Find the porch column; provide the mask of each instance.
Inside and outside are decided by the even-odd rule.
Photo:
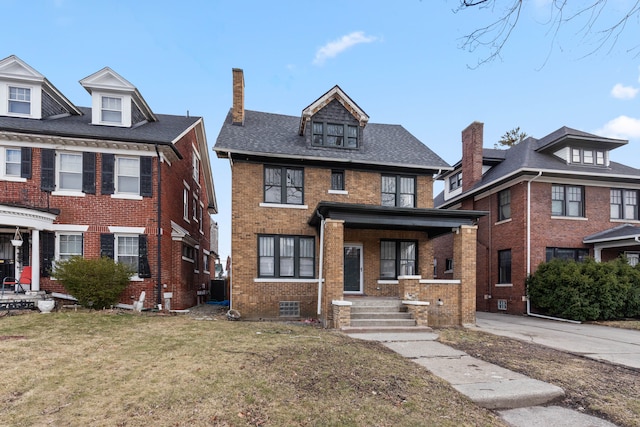
[[[602,246],[594,245],[594,258],[596,262],[601,262],[601,258]]]
[[[33,229],[31,232],[31,260],[30,264],[32,267],[32,279],[31,290],[35,291],[39,291],[40,289],[39,283],[40,279],[40,251],[39,230]]]
[[[325,223],[324,242],[324,282],[323,291],[321,296],[322,300],[322,311],[321,315],[324,325],[330,325],[333,323],[332,300],[343,300],[343,281],[344,225],[344,221],[338,220],[327,219]]]
[[[453,261],[454,279],[458,279],[461,281],[460,290],[460,323],[463,325],[474,325],[476,321],[475,317],[476,305],[476,260],[477,226],[467,226],[463,225],[454,232],[453,245]]]

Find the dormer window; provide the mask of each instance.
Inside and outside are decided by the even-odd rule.
[[[452,191],[462,187],[462,172],[459,172],[449,177],[449,190]]]
[[[319,146],[345,148],[358,148],[358,127],[353,125],[335,123],[313,122],[312,129],[313,133],[312,137],[313,145]]]
[[[104,122],[122,124],[122,98],[116,97],[102,96],[101,105],[101,121]]]
[[[8,108],[8,112],[11,113],[29,115],[31,114],[31,89],[29,88],[17,87],[9,86]]]
[[[571,148],[571,163],[578,164],[591,165],[604,166],[605,162],[605,154],[603,150],[599,150],[580,148]]]

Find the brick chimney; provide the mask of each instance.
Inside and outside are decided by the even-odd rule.
[[[244,107],[244,79],[243,70],[238,68],[232,68],[233,80],[233,94],[232,117],[232,124],[237,125],[244,125],[245,112]]]
[[[462,184],[463,192],[467,191],[482,179],[483,138],[483,128],[484,124],[480,122],[475,121],[462,131]]]

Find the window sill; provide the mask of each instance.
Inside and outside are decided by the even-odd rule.
[[[319,279],[309,278],[253,278],[254,283],[317,283]],[[324,283],[324,278],[323,281]]]
[[[25,178],[18,177],[12,176],[0,176],[0,181],[19,182],[25,182],[28,180]]]
[[[496,222],[494,225],[498,225],[511,222],[512,220],[512,218],[506,218],[508,219],[501,220]]]
[[[328,194],[334,194],[347,195],[349,194],[348,191],[344,190],[330,190],[332,189],[328,190]]]
[[[381,279],[377,281],[378,286],[379,285],[394,285],[399,284],[399,281],[397,280]]]
[[[453,272],[453,270],[451,269],[449,270],[445,270],[444,273],[447,274],[452,274]]]
[[[188,261],[186,262],[194,263],[194,260],[184,256],[181,257],[183,261]]]
[[[142,196],[131,194],[112,194],[111,197],[113,199],[117,199],[136,200],[143,200]]]
[[[262,207],[275,208],[296,209],[308,209],[308,206],[306,205],[283,204],[269,203],[260,203],[259,206]]]
[[[584,217],[580,217],[562,216],[553,216],[552,214],[551,219],[558,219],[571,220],[584,221],[588,221],[588,218]]]
[[[624,219],[612,218],[611,217],[610,222],[619,223],[640,223],[640,220],[636,219]]]
[[[513,287],[513,284],[511,283],[499,283],[494,285],[496,286],[494,287]]]
[[[51,192],[52,197],[53,196],[65,196],[80,197],[84,197],[87,195],[86,194],[82,192],[76,191],[58,190],[60,191],[55,191]]]

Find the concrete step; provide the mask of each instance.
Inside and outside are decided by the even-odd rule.
[[[369,297],[363,297],[361,298],[345,298],[345,300],[352,303],[352,310],[354,307],[373,306],[396,307],[402,307],[401,301],[397,298]]]
[[[394,313],[403,312],[407,312],[404,308],[400,306],[379,306],[368,305],[364,306],[351,306],[351,313],[355,313],[370,312],[372,313],[377,312],[379,313],[384,312],[396,312]]]
[[[397,334],[416,333],[432,333],[432,328],[425,326],[408,326],[404,327],[400,326],[377,326],[365,327],[349,326],[347,327],[342,327],[341,331],[348,334],[386,334],[388,333],[393,335]]]
[[[417,322],[413,319],[379,319],[381,320],[373,319],[351,319],[351,327],[378,327],[382,326],[399,327],[415,327]]]
[[[352,310],[351,315],[351,320],[374,319],[378,320],[383,319],[412,319],[412,315],[407,312],[394,312],[382,311],[370,312],[368,311],[358,312],[354,313]]]

